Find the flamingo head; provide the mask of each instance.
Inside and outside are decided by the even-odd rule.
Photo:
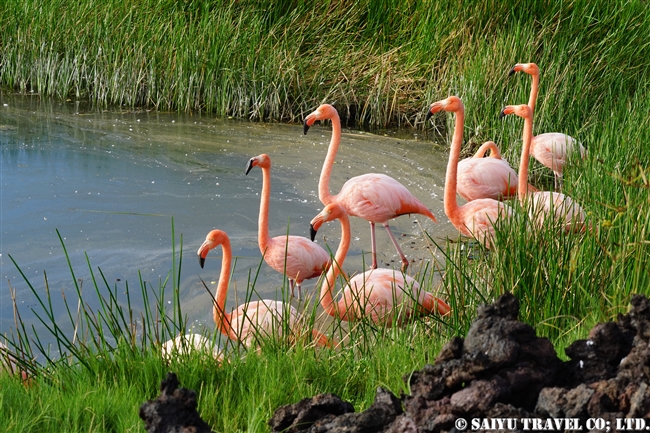
[[[529,106],[525,104],[520,105],[509,105],[504,108],[501,112],[499,117],[502,118],[510,114],[514,114],[520,117],[525,118],[532,118],[533,113]]]
[[[322,104],[314,111],[307,116],[304,121],[304,134],[306,135],[309,128],[313,125],[315,121],[320,120],[331,119],[338,118],[338,112],[332,105],[328,104]]]
[[[530,75],[539,75],[539,70],[538,66],[534,63],[518,63],[509,71],[508,76],[512,75],[516,72],[524,72]]]
[[[261,154],[250,159],[247,165],[245,173],[247,175],[253,167],[258,166],[261,168],[271,168],[271,161],[269,155],[265,154]]]
[[[201,268],[205,267],[204,266],[205,260],[210,250],[219,246],[223,244],[229,243],[229,239],[227,235],[224,231],[215,229],[209,232],[204,242],[199,248],[197,253],[199,261]]]
[[[443,110],[450,112],[456,112],[464,110],[463,102],[456,96],[451,96],[447,98],[433,103],[430,107],[425,120],[428,120],[433,114]]]
[[[347,214],[344,208],[338,203],[334,202],[327,205],[318,215],[314,217],[310,223],[310,234],[312,242],[314,240],[317,232],[324,223],[332,221],[336,219],[347,217]]]

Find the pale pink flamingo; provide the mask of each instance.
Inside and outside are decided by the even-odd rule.
[[[302,319],[296,309],[289,304],[273,300],[262,300],[242,304],[230,313],[225,313],[225,306],[229,284],[232,256],[230,241],[226,233],[220,230],[211,230],[198,250],[199,263],[203,268],[208,251],[221,245],[223,252],[222,263],[216,296],[213,300],[213,317],[216,325],[223,334],[234,340],[242,342],[246,347],[252,347],[260,338],[271,337],[282,337],[287,329],[292,337],[301,336]],[[330,344],[327,337],[313,329],[312,335],[317,345],[325,346]]]
[[[209,339],[200,334],[193,334],[181,334],[174,338],[169,340],[162,344],[161,348],[162,358],[168,361],[177,356],[186,356],[195,351],[210,354],[218,364],[221,364],[224,358],[222,351]]]
[[[258,226],[258,242],[260,250],[267,264],[278,272],[287,275],[291,289],[291,296],[294,297],[294,286],[298,287],[298,299],[301,299],[301,285],[304,280],[320,276],[327,267],[330,261],[329,254],[320,246],[301,236],[286,235],[269,238],[269,230],[268,226],[271,185],[271,158],[264,153],[249,160],[246,170],[247,175],[253,167],[257,166],[261,168],[263,173],[263,181]]]
[[[27,384],[29,384],[30,380],[26,371],[22,370],[18,367],[18,362],[15,356],[9,352],[8,348],[4,343],[0,342],[0,374],[6,371],[10,374],[16,374],[20,373],[22,380]]]
[[[555,220],[563,223],[565,231],[582,231],[585,227],[585,214],[580,205],[569,197],[561,193],[545,191],[531,192],[527,190],[527,177],[533,125],[533,111],[527,104],[506,106],[501,112],[501,117],[511,114],[524,118],[523,141],[519,172],[520,176],[518,188],[519,199],[523,206],[527,208],[532,219],[541,224],[549,214],[553,213]]]
[[[555,180],[555,188],[558,192],[562,186],[562,179],[564,167],[571,154],[576,150],[580,152],[581,159],[586,156],[586,149],[573,138],[565,134],[559,133],[544,133],[532,137],[530,154],[542,164],[550,169],[554,172]],[[509,72],[509,76],[517,72],[521,71],[531,75],[532,79],[531,90],[528,105],[534,113],[536,101],[538,95],[539,79],[539,67],[534,63],[517,63]]]
[[[336,196],[331,195],[329,186],[331,173],[341,139],[341,122],[337,111],[332,105],[323,104],[305,118],[304,127],[305,134],[315,121],[320,120],[330,119],[332,123],[332,135],[327,154],[321,172],[319,180],[319,199],[325,205],[335,202],[341,204],[349,215],[359,217],[369,221],[371,233],[372,269],[377,268],[375,232],[375,223],[383,224],[402,261],[402,272],[407,269],[409,262],[399,245],[388,224],[389,220],[405,214],[421,214],[437,222],[434,215],[398,181],[384,174],[370,173],[353,177],[346,182]]]
[[[485,198],[490,198],[496,200],[508,199],[516,196],[517,192],[518,178],[517,174],[507,161],[503,160],[496,144],[492,140],[483,143],[473,157],[463,159],[458,163],[457,188],[457,193],[467,201]],[[489,150],[490,154],[488,158],[484,158],[485,153]],[[536,190],[533,186],[529,184],[529,188]]]
[[[365,317],[378,324],[392,325],[394,317],[400,321],[417,314],[439,313],[446,316],[451,310],[449,305],[432,294],[421,289],[417,281],[401,272],[392,269],[376,268],[354,276],[348,280],[348,284],[342,290],[342,298],[335,303],[333,296],[336,280],[340,273],[349,248],[351,239],[349,219],[344,207],[340,203],[334,202],[327,205],[311,222],[311,234],[312,240],[323,223],[339,219],[342,230],[341,240],[334,259],[327,272],[320,292],[320,302],[326,313],[345,321],[355,321]]]
[[[472,236],[488,248],[492,247],[492,242],[495,230],[493,225],[500,218],[511,218],[514,213],[511,207],[496,200],[487,198],[470,201],[462,206],[458,206],[456,194],[457,190],[457,171],[463,137],[464,117],[464,106],[461,100],[455,96],[451,96],[446,99],[432,103],[427,114],[427,121],[432,114],[442,110],[455,113],[456,118],[446,174],[444,197],[444,211],[452,223],[463,235]]]

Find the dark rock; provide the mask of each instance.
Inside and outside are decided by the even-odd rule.
[[[306,398],[295,404],[283,406],[276,410],[272,418],[268,423],[271,427],[273,431],[280,431],[289,433],[293,432],[304,431],[316,422],[325,419],[329,420],[344,414],[354,412],[353,406],[349,403],[342,400],[337,396],[333,394],[320,394],[310,398]]]
[[[145,427],[148,433],[213,433],[210,427],[200,416],[196,410],[197,406],[196,395],[194,391],[183,388],[178,388],[179,382],[177,376],[170,372],[162,382],[160,388],[161,392],[160,396],[141,405],[138,416],[145,421]]]
[[[588,418],[601,418],[615,426],[617,418],[650,418],[650,300],[641,296],[632,296],[630,313],[618,317],[617,321],[599,324],[592,329],[587,339],[574,342],[565,351],[570,360],[565,363],[559,360],[549,340],[536,336],[533,327],[518,321],[519,302],[512,294],[504,294],[494,304],[478,308],[478,315],[465,338],[455,337],[445,345],[433,364],[403,377],[412,393],[402,396],[403,412],[399,400],[387,391],[380,389],[375,403],[365,412],[324,416],[305,429],[286,431],[324,432],[442,432],[457,431],[455,424],[459,418],[488,420],[533,418],[550,419],[578,419],[584,429]],[[523,431],[523,424],[510,427],[495,426],[500,431]],[[474,431],[494,430],[494,426],[487,426]]]

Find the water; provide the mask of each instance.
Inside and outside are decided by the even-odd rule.
[[[208,117],[148,112],[88,111],[73,103],[47,103],[35,97],[25,98],[2,96],[0,100],[0,183],[1,187],[0,210],[0,333],[7,334],[14,325],[10,286],[14,289],[24,323],[42,328],[30,310],[38,304],[8,255],[12,256],[39,293],[45,293],[44,272],[55,301],[55,313],[67,318],[59,293],[76,300],[74,285],[56,232],[57,228],[63,238],[77,278],[83,282],[84,290],[92,290],[86,254],[95,273],[99,267],[110,284],[124,289],[127,282],[138,293],[138,272],[156,288],[172,269],[172,217],[176,236],[176,251],[180,250],[180,235],[183,241],[181,296],[183,310],[193,324],[212,327],[211,298],[201,283],[201,277],[214,291],[220,270],[221,249],[210,252],[204,270],[199,267],[196,251],[210,229],[219,228],[228,232],[237,262],[226,308],[241,304],[250,274],[256,274],[262,258],[257,245],[257,225],[262,175],[256,167],[246,177],[243,172],[250,157],[266,152],[273,158],[270,236],[290,234],[309,236],[309,221],[323,208],[317,197],[318,177],[331,135],[329,127],[315,125],[304,137],[301,125],[261,124]],[[345,133],[330,184],[334,194],[349,177],[368,172],[381,172],[397,178],[434,212],[440,223],[436,224],[421,216],[404,216],[390,222],[408,257],[415,259],[414,270],[431,259],[423,229],[438,241],[458,234],[444,215],[442,204],[446,155],[436,151],[430,142],[378,136],[365,133]],[[358,272],[370,259],[369,228],[366,221],[352,218],[353,243],[344,269],[350,273]],[[263,264],[256,285],[257,297],[276,298],[282,285],[282,276]],[[382,226],[377,228],[380,266],[399,267],[399,259]],[[339,243],[340,224],[331,222],[318,232],[321,244],[324,236],[333,251]],[[314,292],[315,279],[303,283],[303,293]]]

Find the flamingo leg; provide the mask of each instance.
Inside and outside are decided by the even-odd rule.
[[[377,263],[376,254],[376,249],[375,228],[375,223],[370,221],[371,239],[372,261],[371,269],[376,269],[378,265]]]
[[[288,278],[291,291],[291,298],[295,297],[294,296],[294,289],[296,285],[296,283],[294,279]],[[298,299],[300,299],[301,295],[300,289],[301,291],[300,285],[298,285]]]
[[[388,222],[382,223],[385,228],[390,238],[402,260],[402,265],[401,269],[403,273],[404,272],[408,269],[409,262],[405,255],[401,249],[389,226]]]
[[[562,174],[558,174],[557,172],[554,173],[555,187],[555,191],[557,192],[561,192],[562,186]]]

